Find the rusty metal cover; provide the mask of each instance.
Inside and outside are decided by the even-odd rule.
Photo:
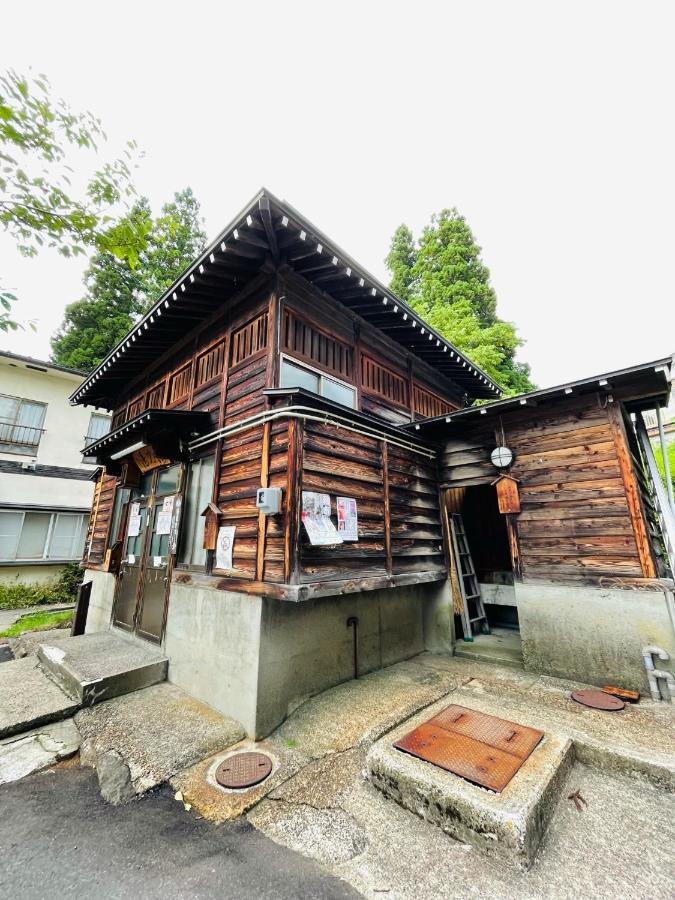
[[[264,754],[259,752],[241,752],[227,758],[218,767],[215,774],[216,781],[222,786],[227,788],[236,789],[251,787],[258,784],[268,777],[272,770],[272,760]]]
[[[625,708],[625,702],[617,697],[596,689],[573,691],[571,695],[573,700],[582,705],[599,710],[610,711],[617,711]]]
[[[453,704],[434,717],[393,744],[396,748],[422,759],[476,784],[500,792],[509,782],[543,737],[543,732],[459,706]]]

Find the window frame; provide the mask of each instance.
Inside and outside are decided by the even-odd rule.
[[[201,465],[210,460],[213,465],[211,483],[211,493],[208,500],[212,498],[216,478],[219,474],[216,469],[217,455],[215,451],[211,451],[189,460],[184,469],[182,493],[182,506],[179,538],[176,552],[175,563],[176,568],[184,571],[207,572],[208,564],[208,551],[204,550],[205,560],[203,565],[182,561],[182,555],[186,538],[186,530],[189,526],[188,494],[191,484],[190,478],[192,471],[192,467],[196,462]],[[190,560],[193,556],[195,539],[198,538],[199,525],[200,519],[202,524],[201,537],[203,542],[203,527],[206,521],[201,515],[202,510],[196,510],[195,513],[190,546]]]
[[[31,429],[38,432],[38,438],[37,443],[18,442],[14,445],[17,449],[11,449],[12,443],[0,440],[0,453],[4,453],[12,455],[29,456],[37,454],[45,430],[43,426],[45,421],[48,407],[48,403],[41,401],[15,395],[0,393],[0,399],[4,398],[18,402],[16,417],[15,421],[11,422],[5,422],[0,420],[0,427],[6,424],[10,429],[21,428]],[[17,420],[24,404],[30,404],[42,407],[42,414],[39,426],[20,425]]]
[[[330,402],[337,403],[347,409],[358,410],[358,391],[356,385],[346,381],[313,366],[307,364],[286,353],[280,353],[279,379],[279,387],[294,387],[291,385],[282,385],[282,371],[284,361],[298,368],[307,370],[318,377],[319,381],[319,392],[313,392]],[[324,380],[331,381],[349,390],[352,394],[354,402],[352,406],[348,406],[330,398],[324,394],[322,389]]]
[[[94,411],[91,412],[88,426],[87,433],[84,437],[84,447],[99,440],[112,430],[112,417],[103,413],[98,413]],[[96,437],[91,434],[92,422],[94,417],[108,420],[108,430],[99,437]],[[96,457],[88,456],[82,454],[82,463],[92,465],[96,465]]]
[[[57,564],[81,559],[86,549],[86,541],[88,516],[87,511],[63,509],[43,509],[37,508],[17,509],[10,507],[1,507],[0,513],[18,513],[21,517],[21,522],[15,544],[13,557],[0,557],[0,565],[13,565],[17,566],[39,564]],[[50,556],[51,544],[59,516],[79,517],[80,522],[77,534],[78,540],[82,539],[82,548],[78,556]],[[49,516],[49,520],[47,532],[41,556],[25,557],[16,556],[20,543],[27,513]]]

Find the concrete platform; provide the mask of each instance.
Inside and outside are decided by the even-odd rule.
[[[561,785],[567,777],[574,759],[571,739],[547,734],[500,794],[473,784],[437,766],[400,751],[393,746],[396,741],[446,708],[449,702],[444,699],[395,729],[373,745],[367,756],[366,767],[370,781],[388,797],[427,821],[439,826],[449,835],[474,846],[493,857],[525,869],[531,866],[559,798]]]
[[[455,656],[460,658],[476,660],[520,668],[524,668],[521,640],[519,632],[513,629],[495,627],[489,635],[477,634],[472,642],[466,642],[460,639],[455,646]]]
[[[48,674],[78,705],[87,706],[166,681],[168,661],[163,654],[150,645],[131,640],[111,631],[51,640],[38,645],[38,660]]]
[[[49,680],[39,666],[35,656],[1,663],[0,669],[0,739],[25,732],[36,727],[68,717],[76,711],[79,704],[68,696],[55,684]]]

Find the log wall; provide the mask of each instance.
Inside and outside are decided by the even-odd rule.
[[[626,578],[655,577],[639,499],[634,498],[635,475],[621,423],[620,404],[609,403],[605,394],[592,394],[548,403],[545,407],[527,406],[503,413],[497,428],[474,419],[462,427],[462,433],[446,443],[443,454],[441,480],[456,496],[459,488],[491,483],[498,473],[489,458],[490,450],[504,442],[516,455],[509,473],[519,480],[521,513],[505,517],[514,554],[514,565],[524,580],[573,581],[611,577]]]

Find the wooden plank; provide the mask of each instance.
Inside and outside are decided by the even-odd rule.
[[[293,418],[289,422],[289,443],[288,468],[286,494],[286,524],[284,566],[284,580],[289,583],[297,583],[299,576],[299,560],[302,472],[303,438],[303,429],[301,420]]]
[[[657,574],[649,540],[644,513],[642,507],[638,488],[630,458],[629,446],[621,411],[618,406],[610,405],[607,410],[610,424],[614,437],[621,474],[624,484],[629,511],[633,525],[638,553],[643,576],[647,578],[654,578]]]
[[[256,567],[256,580],[261,581],[264,576],[264,568],[266,545],[267,515],[260,511],[258,521]],[[270,451],[270,423],[265,423],[263,430],[262,451],[260,481],[260,487],[268,487]]]
[[[391,520],[391,512],[389,488],[389,469],[388,446],[387,441],[381,442],[382,461],[383,483],[384,507],[385,548],[386,570],[390,576],[392,572]]]

